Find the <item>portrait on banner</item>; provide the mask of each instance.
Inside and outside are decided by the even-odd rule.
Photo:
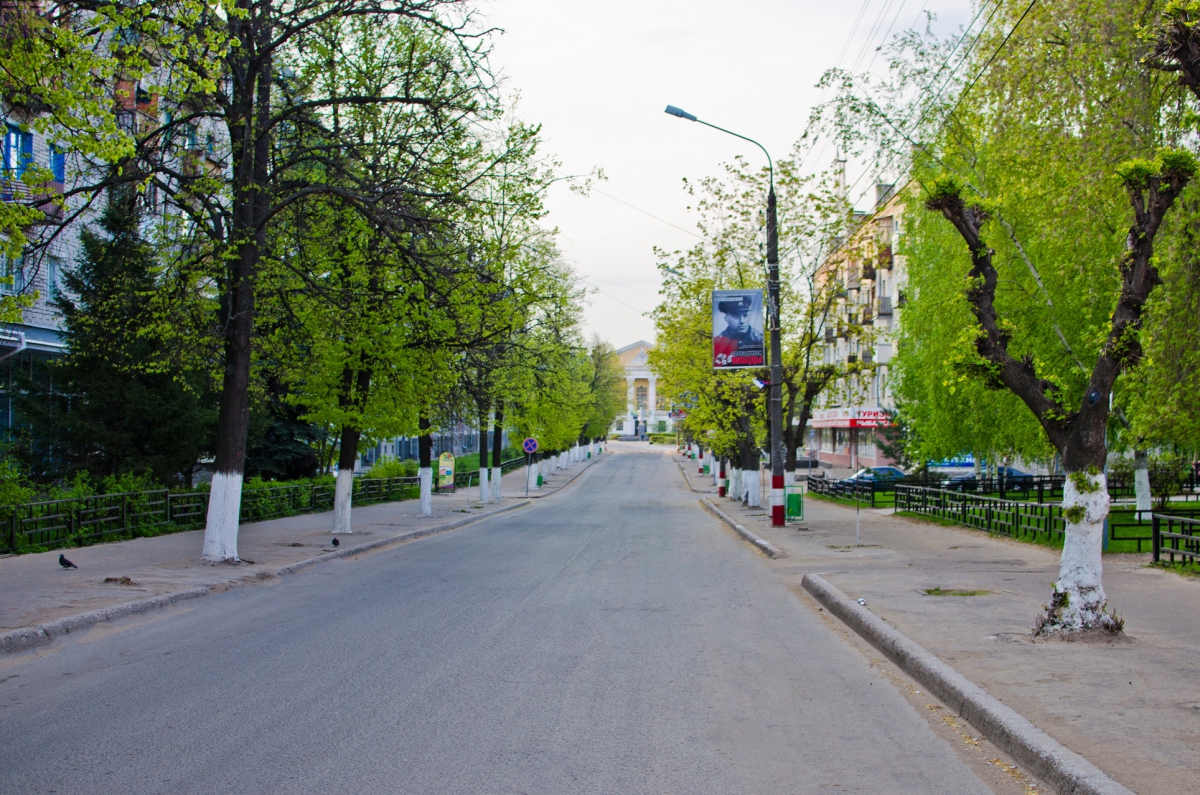
[[[719,369],[730,369],[765,366],[763,290],[714,290],[712,294],[713,340],[713,367]]]

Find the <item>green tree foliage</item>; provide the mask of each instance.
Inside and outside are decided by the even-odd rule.
[[[767,289],[763,263],[767,172],[749,169],[741,159],[726,167],[725,179],[708,178],[700,182],[698,208],[703,241],[686,252],[658,253],[675,260],[659,264],[664,277],[663,299],[654,312],[659,347],[649,355],[659,377],[659,392],[689,413],[683,427],[705,440],[719,455],[740,456],[743,468],[756,467],[758,448],[767,441],[765,393],[752,384],[754,376],[769,381],[768,370],[715,371],[712,367],[712,289]],[[868,364],[836,365],[825,362],[825,329],[836,325],[833,317],[840,284],[818,278],[817,267],[844,230],[848,215],[830,180],[802,176],[799,170],[804,150],[798,145],[789,158],[776,163],[781,283],[785,466],[794,470],[797,451],[807,437],[807,424],[818,398],[829,388],[847,387],[854,377],[874,369]],[[868,344],[872,333],[865,326],[853,326],[842,331]]]
[[[173,372],[146,372],[141,363],[156,359],[161,342],[144,328],[157,288],[158,265],[151,246],[142,238],[136,194],[117,192],[104,211],[97,229],[84,229],[81,235],[83,256],[75,269],[67,272],[57,304],[63,315],[67,352],[51,366],[53,390],[39,389],[33,383],[22,402],[30,417],[31,459],[41,464],[40,475],[69,476],[85,471],[96,480],[126,472],[150,474],[158,484],[189,483],[200,460],[213,450],[216,410],[209,369],[202,367]]]

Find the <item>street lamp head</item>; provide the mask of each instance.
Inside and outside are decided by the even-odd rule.
[[[679,108],[672,105],[668,105],[665,110],[666,113],[681,118],[692,121],[697,121],[697,117]]]

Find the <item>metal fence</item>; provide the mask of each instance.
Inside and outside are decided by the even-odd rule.
[[[982,496],[950,490],[919,487],[900,484],[895,487],[895,509],[946,520],[983,530],[1015,537],[1044,537],[1048,540],[1060,540],[1065,528],[1061,504],[1024,502]]]
[[[983,530],[1015,537],[1044,537],[1049,540],[1060,541],[1065,530],[1065,522],[1060,504],[998,499],[950,490],[926,488],[898,484],[895,488],[895,509],[946,520]],[[1169,519],[1186,522],[1200,521],[1200,509],[1173,508],[1170,516],[1123,506],[1115,506],[1110,509],[1106,524],[1106,545],[1116,544],[1122,547],[1134,547],[1139,552],[1143,551],[1143,544],[1154,549],[1160,545],[1154,539],[1153,527],[1156,521]]]
[[[171,492],[165,489],[34,502],[0,508],[1,549],[11,552],[92,542],[118,536],[135,537],[195,528],[206,522],[209,491]],[[240,522],[252,522],[333,509],[334,485],[322,483],[295,483],[261,488],[245,488],[241,494]],[[408,499],[418,496],[419,482],[417,477],[359,478],[354,481],[353,502],[359,505]],[[472,476],[477,483],[478,471],[455,474],[455,482],[465,485]],[[524,464],[520,458],[502,462],[502,471],[508,472]]]
[[[895,481],[841,480],[812,477],[808,476],[807,481],[808,491],[817,495],[856,501],[873,508],[892,505],[889,492],[895,489]],[[802,477],[797,477],[797,482],[801,481]]]
[[[1168,557],[1170,563],[1174,564],[1178,555],[1181,562],[1197,563],[1200,558],[1200,519],[1174,516],[1155,513],[1152,519],[1152,552],[1154,562],[1161,562],[1163,556]]]

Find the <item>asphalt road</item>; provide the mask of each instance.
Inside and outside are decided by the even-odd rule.
[[[101,628],[0,668],[0,793],[653,793],[764,795],[779,793],[987,794],[989,790],[868,663],[772,576],[759,553],[702,512],[671,461],[657,452],[625,451],[597,464],[561,494],[483,523],[352,560],[338,561],[262,586],[240,588],[146,620]]]

